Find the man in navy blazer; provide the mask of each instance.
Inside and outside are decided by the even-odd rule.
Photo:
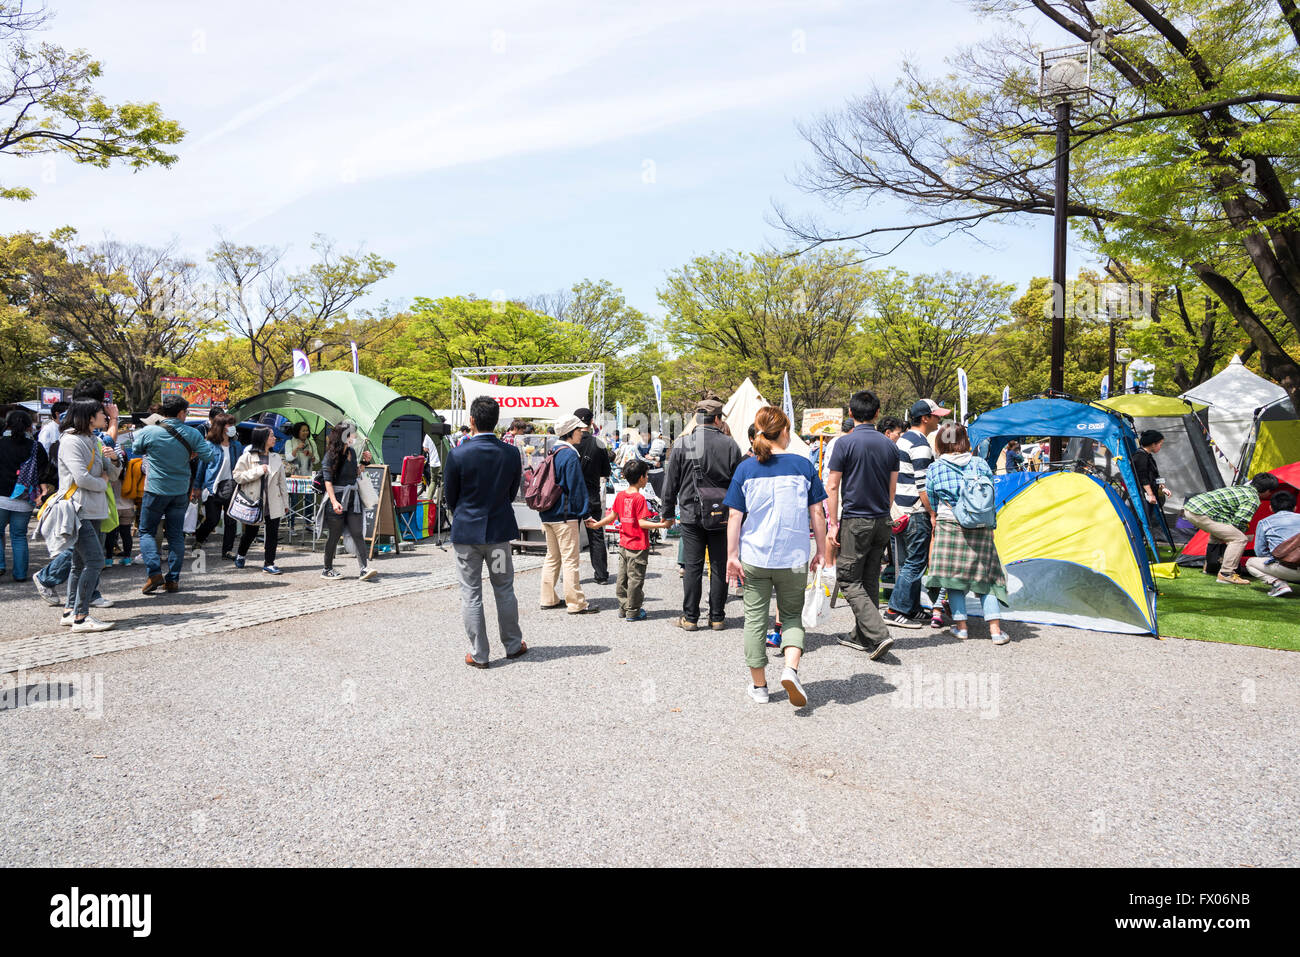
[[[512,504],[519,488],[523,470],[519,450],[497,439],[493,432],[499,418],[499,406],[495,399],[480,395],[470,405],[471,434],[450,453],[444,468],[444,499],[452,515],[451,540],[456,555],[461,584],[463,621],[472,647],[464,662],[475,668],[488,668],[489,648],[483,604],[482,567],[485,559],[494,593],[500,636],[509,659],[517,658],[528,652],[519,626],[511,544],[519,535]]]

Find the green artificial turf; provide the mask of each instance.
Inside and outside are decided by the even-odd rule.
[[[1155,578],[1158,593],[1157,612],[1160,634],[1166,636],[1249,645],[1300,652],[1300,586],[1295,586],[1296,596],[1274,599],[1267,596],[1268,586],[1256,579],[1249,585],[1218,584],[1213,576],[1204,574],[1199,568],[1182,567],[1177,579]]]

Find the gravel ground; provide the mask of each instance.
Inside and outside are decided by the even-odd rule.
[[[575,617],[537,609],[537,571],[517,576],[529,655],[480,670],[465,668],[457,589],[440,589],[72,662],[22,676],[24,685],[86,695],[87,711],[29,705],[0,711],[0,834],[10,863],[34,865],[419,864],[1294,865],[1300,861],[1300,772],[1295,757],[1300,655],[1246,647],[1012,625],[1013,643],[994,648],[978,624],[965,644],[942,632],[900,632],[892,653],[876,663],[820,634],[810,636],[802,675],[811,705],[792,709],[769,668],[773,701],[757,706],[747,698],[738,602],[729,604],[728,631],[684,633],[667,625],[681,594],[670,551],[652,559],[644,624],[618,621],[611,588],[586,585],[601,613]],[[933,692],[933,678],[971,676],[982,693],[967,701]],[[450,556],[426,546],[400,561],[446,572]],[[841,604],[826,631],[847,629],[850,614]]]

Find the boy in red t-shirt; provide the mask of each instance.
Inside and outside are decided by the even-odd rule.
[[[620,608],[619,617],[631,621],[646,620],[647,614],[641,606],[648,559],[649,540],[645,530],[667,528],[669,523],[650,521],[648,505],[641,491],[647,483],[648,467],[645,462],[634,460],[622,467],[623,477],[629,482],[629,488],[616,494],[609,512],[599,521],[588,518],[585,523],[588,529],[602,529],[618,519],[620,526],[620,565],[617,578],[616,593]]]

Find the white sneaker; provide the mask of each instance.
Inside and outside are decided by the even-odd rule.
[[[755,687],[751,684],[748,690],[748,693],[752,700],[758,703],[769,703],[769,693],[768,688],[765,684],[763,687]]]
[[[93,599],[89,602],[90,607],[108,608],[113,606],[114,602],[110,599],[101,595],[100,597]]]
[[[1291,594],[1292,590],[1288,584],[1279,581],[1268,593],[1269,597],[1277,598],[1287,596]]]
[[[49,604],[56,606],[61,603],[62,600],[54,589],[41,583],[37,575],[33,574],[31,579],[40,597]]]
[[[373,568],[368,568],[359,574],[359,580],[366,581],[373,579],[377,574],[377,570]]]
[[[101,632],[110,630],[114,627],[114,623],[110,622],[102,622],[88,615],[85,619],[80,622],[73,622],[71,626],[73,632]]]
[[[63,626],[69,626],[73,625],[75,618],[74,611],[71,609],[65,609],[61,616],[60,623]]]
[[[807,704],[807,697],[799,681],[796,671],[789,667],[785,667],[781,679],[781,684],[785,689],[793,706],[800,709]]]

